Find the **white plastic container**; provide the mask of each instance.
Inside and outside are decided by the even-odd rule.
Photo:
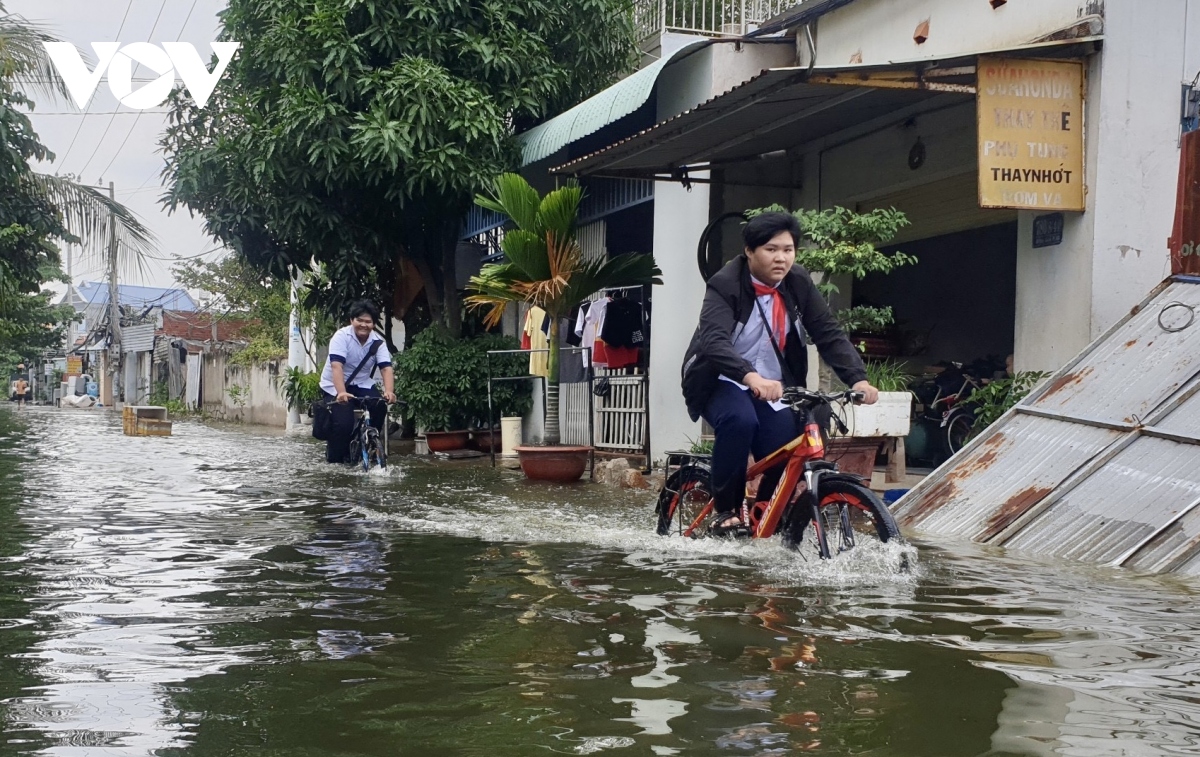
[[[519,416],[501,417],[501,434],[502,448],[501,452],[502,456],[515,457],[517,453],[515,448],[522,443],[522,424],[523,418]]]

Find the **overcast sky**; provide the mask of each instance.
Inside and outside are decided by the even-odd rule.
[[[107,76],[102,79],[86,111],[81,111],[72,101],[47,101],[44,96],[37,97],[37,108],[31,117],[41,141],[57,156],[54,162],[38,165],[41,172],[75,175],[92,186],[114,182],[117,199],[133,210],[158,237],[158,256],[171,259],[202,255],[210,261],[224,254],[203,232],[200,218],[191,218],[185,210],[169,216],[157,202],[162,192],[159,175],[164,162],[156,147],[166,123],[163,107],[138,112],[123,106],[109,92]],[[191,42],[207,64],[218,25],[216,14],[226,5],[225,0],[3,0],[7,10],[42,25],[63,41],[71,42],[94,59],[91,42]],[[172,286],[171,260],[149,260],[144,275],[123,272],[126,282],[154,286]],[[104,278],[102,261],[80,262],[76,253],[73,268],[75,282]],[[158,76],[148,69],[134,70],[136,93],[139,77],[145,80]]]

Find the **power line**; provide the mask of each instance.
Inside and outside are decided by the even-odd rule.
[[[75,132],[65,154],[61,157],[62,165],[65,165],[68,158],[78,137],[82,130],[83,125],[86,123],[86,119],[81,119],[80,123]],[[128,0],[127,7],[119,28],[116,38],[118,41],[122,33],[132,6],[134,0]],[[90,109],[92,101],[90,101],[85,109],[85,115]]]
[[[114,154],[112,158],[101,173],[102,176],[106,174],[108,170],[113,164],[134,132],[136,128],[137,123],[140,119],[142,111],[139,111],[137,116],[131,125],[124,139]],[[177,42],[181,39],[188,22],[197,4],[198,0],[193,0],[193,3],[176,39]],[[156,30],[166,4],[167,0],[163,0],[160,10],[149,36],[152,38]]]
[[[135,129],[137,123],[140,118],[141,112],[139,111],[124,139],[110,161],[100,173],[101,177],[105,175],[129,139]],[[160,21],[167,2],[167,0],[162,0],[159,11],[148,37],[152,39]],[[103,142],[103,134],[101,139],[85,167],[80,173],[82,175]],[[109,128],[115,120],[115,113],[110,119],[108,126],[105,131],[104,136],[108,133]]]

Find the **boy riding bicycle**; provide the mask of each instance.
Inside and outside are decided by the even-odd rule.
[[[807,372],[807,349],[803,334],[808,333],[819,353],[845,384],[862,393],[864,404],[876,403],[879,391],[868,382],[861,357],[828,308],[807,270],[795,264],[796,246],[802,234],[796,217],[786,213],[764,213],[749,221],[742,231],[746,250],[709,279],[697,330],[686,353],[682,373],[683,394],[693,421],[703,417],[714,429],[716,437],[712,454],[712,480],[715,512],[711,534],[731,534],[745,528],[739,515],[745,492],[747,460],[751,453],[759,460],[800,434],[793,411],[781,401],[785,385],[803,387]],[[782,469],[765,472],[756,497],[766,501],[775,491]]]
[[[330,417],[326,451],[327,461],[333,463],[346,462],[356,419],[350,401],[352,397],[382,397],[388,403],[394,402],[394,375],[390,355],[384,339],[375,334],[374,327],[379,321],[379,311],[368,300],[354,303],[349,310],[349,324],[335,332],[329,344],[329,355],[322,373],[320,387],[329,403]],[[384,403],[375,402],[368,405],[372,426],[382,432],[387,413]],[[383,386],[382,395],[374,381],[374,369],[380,369]]]

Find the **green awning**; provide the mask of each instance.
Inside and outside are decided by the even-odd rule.
[[[522,165],[527,165],[546,158],[575,141],[592,133],[632,113],[646,103],[662,70],[673,61],[709,44],[709,40],[699,40],[688,44],[673,53],[658,60],[552,119],[517,136],[522,146]]]

